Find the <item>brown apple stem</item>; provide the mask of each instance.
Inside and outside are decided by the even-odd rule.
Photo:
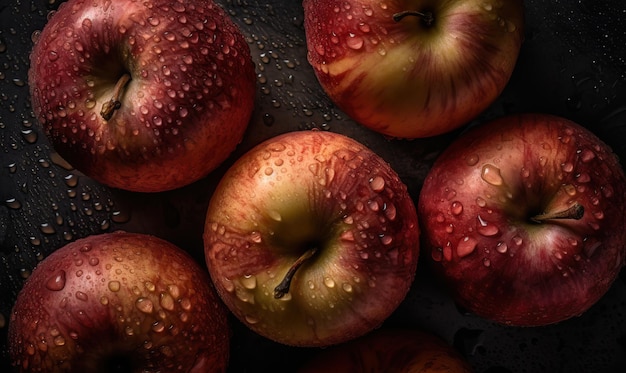
[[[407,11],[403,11],[396,13],[392,16],[394,21],[397,22],[401,21],[403,19],[408,16],[415,16],[420,17],[426,26],[431,26],[434,22],[434,17],[432,12]]]
[[[582,218],[584,214],[584,208],[580,203],[576,203],[566,209],[558,211],[545,213],[536,215],[530,219],[538,223],[542,223],[547,220],[560,219],[571,219],[578,220]]]
[[[102,104],[102,108],[100,113],[103,118],[108,121],[113,115],[115,111],[119,109],[121,105],[120,99],[124,91],[124,89],[127,84],[131,79],[130,75],[128,73],[124,73],[117,82],[114,88],[113,94],[110,100]]]
[[[308,250],[299,257],[290,268],[285,275],[282,281],[275,287],[274,292],[274,299],[280,299],[289,292],[290,285],[293,278],[296,272],[301,266],[304,262],[311,258],[317,251],[315,247]]]

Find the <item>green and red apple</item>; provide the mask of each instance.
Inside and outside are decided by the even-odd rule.
[[[68,0],[52,15],[35,42],[30,61],[29,82],[34,112],[56,151],[73,166],[88,176],[108,186],[142,192],[154,192],[178,188],[204,177],[225,160],[241,141],[252,113],[255,95],[255,75],[249,47],[240,31],[223,10],[211,0],[196,1],[188,0]]]
[[[414,279],[419,253],[419,228],[415,207],[405,185],[388,163],[361,143],[339,134],[314,130],[289,132],[267,140],[243,155],[224,175],[211,198],[206,217],[204,236],[206,260],[212,280],[223,300],[238,319],[258,334],[283,344],[301,346],[324,346],[343,342],[362,335],[379,326],[403,301]]]
[[[523,39],[524,11],[522,0],[459,0],[443,1],[421,0],[392,0],[383,2],[371,0],[304,0],[305,24],[308,58],[322,87],[334,103],[354,120],[371,129],[391,137],[420,138],[442,134],[467,124],[496,100],[508,82],[514,69]]]
[[[226,309],[212,286],[208,274],[186,252],[166,241],[149,235],[119,232],[90,236],[70,243],[45,258],[35,269],[18,295],[9,323],[9,349],[13,365],[21,372],[153,372],[172,371],[195,372],[225,372],[228,364],[230,332]]]
[[[418,209],[424,232],[424,242],[435,271],[445,279],[459,304],[477,315],[505,324],[527,326],[544,325],[561,321],[584,313],[606,293],[623,268],[626,254],[626,178],[617,157],[607,145],[589,130],[567,119],[544,114],[520,114],[504,117],[474,128],[460,137],[439,156],[426,178],[420,195]]]

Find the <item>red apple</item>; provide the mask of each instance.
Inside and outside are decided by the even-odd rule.
[[[428,0],[392,0],[383,2],[371,0],[304,0],[306,41],[308,46],[308,58],[323,88],[333,102],[356,121],[369,128],[392,137],[419,138],[442,134],[464,125],[488,107],[499,95],[508,82],[516,63],[523,37],[524,10],[522,0],[495,1],[473,0],[432,1]]]
[[[206,260],[210,274],[223,301],[241,321],[262,336],[284,344],[302,346],[322,346],[342,342],[360,336],[378,326],[396,309],[407,293],[414,277],[419,253],[419,228],[414,204],[404,184],[388,163],[363,145],[343,135],[315,130],[291,132],[269,139],[242,156],[224,175],[210,201],[206,218],[204,236]]]
[[[70,0],[62,4],[43,29],[32,50],[29,80],[34,111],[56,151],[77,169],[98,181],[113,187],[144,192],[153,192],[177,188],[202,178],[224,161],[242,139],[253,109],[255,92],[255,74],[249,48],[239,30],[219,6],[212,1],[170,0]]]
[[[564,118],[540,114],[526,114],[504,117],[474,129],[463,135],[441,154],[426,177],[419,200],[419,214],[425,232],[424,239],[435,268],[447,281],[456,300],[470,311],[500,323],[527,326],[555,323],[583,313],[605,294],[623,267],[626,254],[625,176],[616,156],[606,144],[588,130]]]
[[[209,276],[190,256],[172,244],[152,236],[121,232],[85,237],[65,246],[50,255],[37,266],[19,294],[9,322],[9,349],[13,364],[21,371],[53,372],[68,371],[77,372],[148,371],[225,372],[228,363],[230,330],[227,321],[227,311],[211,285]]]
[[[426,332],[408,329],[379,329],[367,335],[347,343],[326,349],[316,355],[299,370],[300,373],[332,372],[337,373],[362,373],[366,372],[375,373],[405,373],[409,372],[422,373],[468,373],[472,372],[470,365],[453,347],[437,336]]]

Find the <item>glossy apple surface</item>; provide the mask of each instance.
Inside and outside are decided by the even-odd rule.
[[[109,186],[136,191],[151,192],[174,189],[202,178],[224,161],[242,139],[253,109],[255,92],[255,76],[248,46],[241,33],[220,7],[212,1],[132,0],[107,1],[103,0],[68,0],[54,13],[36,40],[30,59],[29,83],[34,111],[56,151],[81,172]]]
[[[458,138],[437,160],[426,178],[419,200],[419,214],[424,226],[424,241],[435,269],[447,280],[455,297],[461,305],[481,316],[501,323],[526,326],[548,324],[561,321],[583,313],[605,294],[623,267],[626,252],[625,207],[626,178],[616,156],[599,138],[583,127],[566,119],[542,114],[525,114],[504,117],[474,129]]]
[[[417,138],[432,136],[448,132],[467,123],[484,110],[495,100],[507,84],[515,66],[523,38],[524,12],[521,0],[500,1],[468,0],[437,1],[423,0],[393,0],[384,2],[369,0],[304,0],[305,26],[309,60],[321,85],[332,100],[351,117],[366,127],[392,137]]]
[[[383,322],[403,300],[414,278],[419,252],[419,228],[414,204],[403,183],[387,162],[363,145],[342,135],[314,130],[290,132],[265,141],[241,157],[225,174],[211,199],[207,214],[204,235],[206,261],[212,278],[224,302],[239,319],[257,333],[284,344],[303,346],[320,346],[339,343],[366,333]]]
[[[152,371],[225,372],[228,363],[230,330],[227,321],[227,311],[211,285],[209,276],[191,257],[174,245],[152,236],[120,232],[116,232],[79,239],[57,250],[38,265],[21,291],[14,307],[9,325],[9,344],[11,359],[19,371],[60,372],[145,372]]]
[[[317,354],[297,372],[302,373],[330,372],[341,373],[405,373],[409,372],[420,373],[468,373],[472,372],[470,365],[455,349],[440,338],[432,334],[422,331],[407,329],[387,329],[383,328],[374,331],[367,335],[341,345],[331,347]]]

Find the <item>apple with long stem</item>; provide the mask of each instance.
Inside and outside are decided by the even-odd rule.
[[[20,372],[50,372],[71,371],[75,372],[150,371],[225,372],[228,363],[230,332],[226,309],[212,286],[208,274],[189,255],[169,242],[149,235],[119,232],[91,236],[72,242],[54,252],[37,266],[20,292],[9,322],[9,346],[12,362]]]
[[[431,333],[419,330],[388,328],[383,327],[357,339],[325,349],[316,354],[297,371],[301,373],[316,373],[324,371],[339,373],[404,373],[409,372],[432,373],[469,373],[473,371],[470,365],[459,352],[441,338]]]
[[[142,192],[155,192],[177,188],[203,178],[225,160],[241,141],[253,109],[256,89],[254,68],[247,43],[240,31],[223,10],[212,1],[136,0],[71,0],[62,4],[49,20],[36,40],[30,59],[29,82],[34,112],[56,151],[78,170],[98,181],[113,187]]]
[[[505,324],[526,326],[543,325],[561,321],[584,313],[605,294],[623,267],[626,256],[626,178],[616,156],[607,145],[587,129],[567,119],[544,114],[520,114],[501,118],[475,128],[464,134],[439,156],[426,178],[420,195],[418,209],[424,232],[424,243],[434,268],[446,281],[459,304],[477,315]]]
[[[406,138],[420,138],[443,134],[466,124],[492,104],[507,84],[514,69],[523,39],[524,13],[522,0],[499,1],[469,0],[435,1],[425,0],[392,0],[383,2],[371,0],[304,0],[305,26],[309,60],[322,87],[334,103],[355,120],[365,126],[388,136]]]
[[[419,252],[419,228],[414,204],[404,184],[388,163],[363,145],[343,135],[315,130],[288,132],[263,142],[244,155],[226,172],[211,198],[206,218],[204,236],[206,260],[210,274],[222,299],[239,320],[258,334],[283,344],[301,346],[323,346],[343,342],[364,334],[378,326],[393,312],[405,297],[414,278]]]

